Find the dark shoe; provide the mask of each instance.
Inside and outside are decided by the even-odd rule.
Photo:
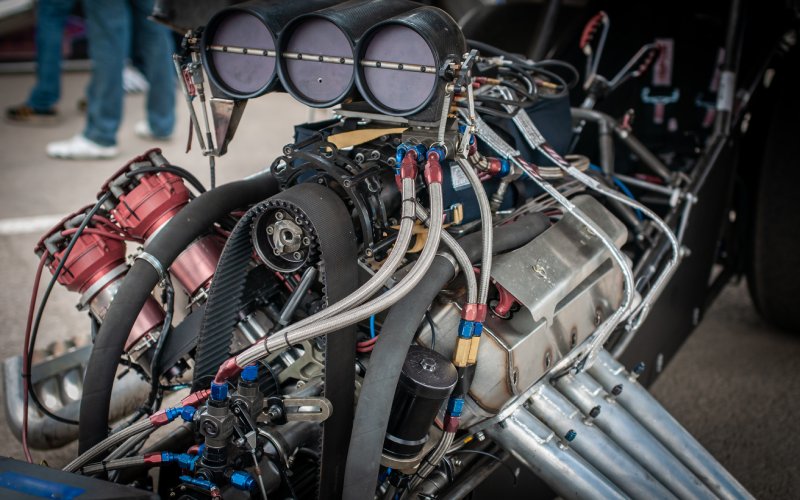
[[[53,124],[57,123],[58,115],[55,109],[45,110],[46,111],[36,110],[27,105],[24,104],[13,107],[7,108],[6,113],[6,119],[11,122],[15,123],[36,124]]]

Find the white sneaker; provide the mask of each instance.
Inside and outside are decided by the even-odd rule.
[[[127,94],[146,93],[149,89],[149,84],[140,71],[127,63],[123,70],[123,88]]]
[[[137,136],[143,140],[168,141],[171,139],[171,135],[165,136],[156,136],[152,131],[147,121],[143,120],[136,123],[134,127],[134,131]]]
[[[49,143],[46,148],[48,156],[61,159],[87,160],[100,159],[109,159],[118,156],[118,148],[115,146],[103,146],[92,141],[80,134],[70,139],[57,142]]]

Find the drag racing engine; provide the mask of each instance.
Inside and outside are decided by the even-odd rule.
[[[496,470],[516,482],[516,470],[502,470],[511,454],[563,498],[739,498],[748,494],[636,381],[641,365],[628,371],[616,359],[637,331],[682,257],[676,229],[662,220],[662,206],[637,202],[640,193],[670,191],[673,204],[688,203],[677,175],[652,154],[618,177],[607,140],[581,154],[574,137],[610,127],[635,142],[631,127],[593,109],[593,101],[571,110],[568,91],[580,81],[578,71],[563,61],[533,61],[465,38],[457,23],[444,11],[407,0],[375,0],[278,2],[261,0],[227,7],[187,34],[173,60],[191,119],[193,139],[211,164],[210,187],[155,148],[133,159],[102,183],[95,201],[64,218],[35,245],[40,262],[36,283],[50,281],[43,299],[31,309],[24,354],[4,361],[7,413],[26,450],[50,450],[78,440],[78,455],[62,470],[174,498],[462,498]],[[215,160],[236,144],[235,133],[249,100],[277,90],[312,108],[332,108],[332,118],[294,126],[294,138],[272,158],[253,158],[253,176],[214,187]],[[35,347],[44,302],[66,288],[89,318],[87,330],[49,347]],[[635,56],[622,81],[645,74],[661,49],[647,46]],[[249,127],[280,116],[250,116]],[[581,43],[591,44],[599,26],[592,26]]]

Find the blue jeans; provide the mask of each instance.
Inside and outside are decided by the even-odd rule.
[[[148,123],[154,135],[162,137],[169,136],[174,128],[176,77],[171,57],[175,46],[168,29],[147,19],[152,10],[154,0],[83,0],[87,21],[87,30],[89,54],[93,64],[92,75],[87,92],[88,101],[87,120],[84,136],[93,141],[104,146],[116,145],[116,136],[122,117],[124,95],[122,73],[128,54],[135,60],[149,84],[146,106]]]
[[[75,4],[75,0],[40,0],[37,9],[36,45],[37,49],[37,81],[30,95],[26,104],[37,111],[47,111],[54,107],[60,97],[60,85],[63,35],[67,19]]]

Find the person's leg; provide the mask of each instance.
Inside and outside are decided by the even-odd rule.
[[[176,77],[172,60],[174,45],[171,33],[168,29],[147,19],[153,8],[154,0],[132,0],[133,36],[132,58],[140,65],[140,69],[149,83],[146,107],[148,124],[153,136],[157,138],[171,136],[175,123],[175,105]]]
[[[37,9],[36,45],[37,53],[37,81],[26,103],[31,108],[36,111],[47,111],[52,109],[58,101],[60,97],[61,63],[62,59],[62,43],[66,21],[74,6],[76,0],[40,0]]]
[[[123,92],[122,73],[129,48],[131,32],[131,14],[130,5],[127,0],[83,0],[86,15],[89,52],[93,66],[91,79],[87,93],[88,99],[87,124],[83,134],[86,138],[102,146],[112,146],[116,144],[116,135],[122,118],[123,106]]]

